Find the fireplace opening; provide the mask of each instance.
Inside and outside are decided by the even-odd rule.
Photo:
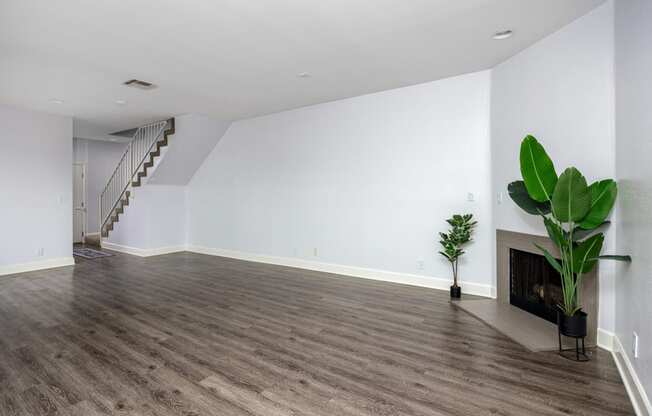
[[[561,276],[547,261],[543,255],[523,251],[515,249],[510,249],[510,303],[515,306],[534,314],[553,323],[557,322],[556,305],[563,303],[563,298],[561,286]]]

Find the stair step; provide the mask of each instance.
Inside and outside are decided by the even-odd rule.
[[[163,141],[160,141],[156,143],[156,150],[151,152],[150,153],[150,154],[155,156],[156,157],[160,156],[162,148],[167,146],[167,142]]]
[[[124,195],[124,199],[121,200],[122,207],[127,206],[129,205],[130,195],[131,197],[131,192],[129,191],[125,191]]]

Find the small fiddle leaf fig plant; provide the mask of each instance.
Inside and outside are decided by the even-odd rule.
[[[473,215],[469,214],[461,215],[457,214],[446,220],[451,227],[447,233],[440,232],[440,243],[443,248],[439,253],[447,259],[451,265],[453,276],[453,287],[458,288],[458,266],[459,258],[466,252],[461,248],[472,240],[472,233],[478,221],[473,221]]]
[[[508,185],[508,192],[513,201],[528,214],[540,216],[551,240],[559,250],[561,261],[557,260],[554,256],[542,247],[538,247],[552,267],[561,274],[563,302],[559,307],[566,316],[573,316],[581,310],[581,304],[578,296],[583,276],[591,271],[599,259],[607,259],[623,261],[631,261],[630,256],[610,255],[600,255],[605,235],[599,231],[610,223],[607,219],[617,198],[617,183],[611,179],[600,180],[588,185],[584,176],[574,167],[569,167],[558,177],[553,163],[544,149],[534,136],[528,135],[522,142],[520,152],[520,168],[523,180],[513,182]]]

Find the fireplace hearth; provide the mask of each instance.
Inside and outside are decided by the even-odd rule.
[[[510,264],[509,303],[515,306],[549,321],[553,323],[557,323],[557,316],[556,305],[563,303],[563,298],[560,275],[548,262],[543,255],[510,248]]]

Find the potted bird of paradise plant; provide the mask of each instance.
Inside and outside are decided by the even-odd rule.
[[[592,270],[600,259],[631,261],[630,255],[600,255],[605,238],[602,231],[609,223],[608,218],[617,198],[617,183],[611,179],[598,180],[589,185],[584,177],[576,167],[569,167],[558,176],[553,163],[543,147],[534,136],[528,135],[522,142],[520,150],[520,168],[523,180],[513,182],[508,185],[508,192],[512,200],[528,214],[540,216],[550,238],[559,251],[560,261],[544,248],[537,246],[550,264],[561,276],[563,301],[558,307],[558,322],[560,333],[567,336],[578,337],[586,337],[587,325],[586,314],[582,309],[579,293],[583,277]]]

